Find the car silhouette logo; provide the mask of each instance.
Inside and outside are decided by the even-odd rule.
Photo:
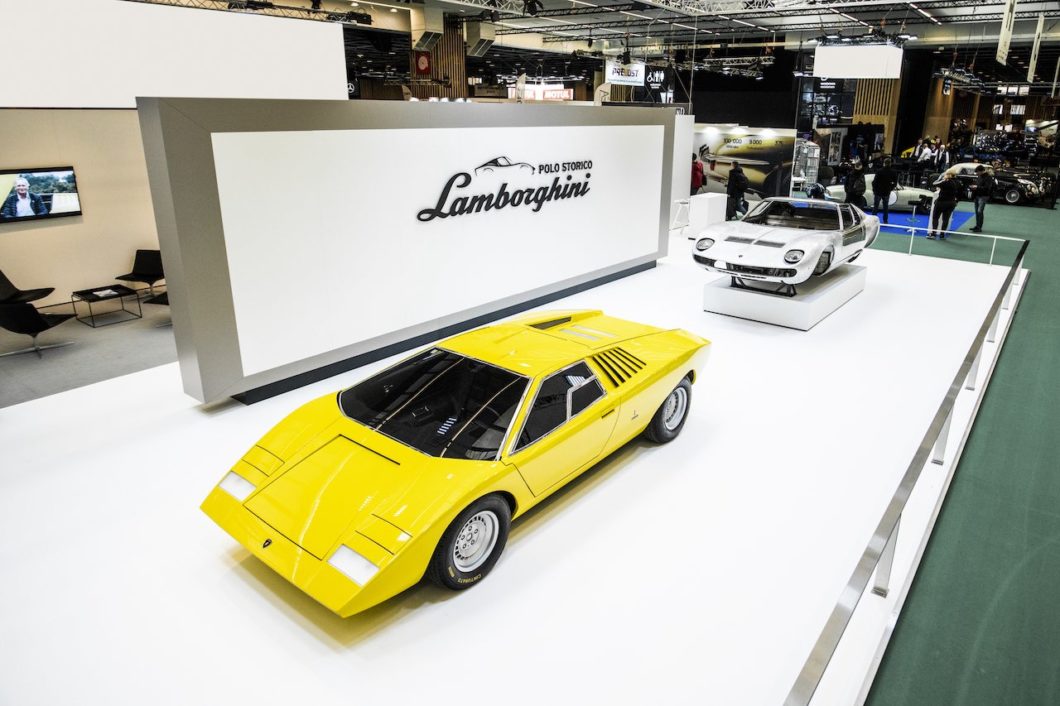
[[[532,175],[536,173],[536,168],[528,163],[522,162],[512,162],[507,156],[500,156],[481,165],[474,170],[476,176],[481,174],[494,173],[501,170],[508,169],[512,169],[516,171],[527,171]]]

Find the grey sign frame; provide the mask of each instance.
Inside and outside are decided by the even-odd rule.
[[[137,105],[183,383],[185,393],[205,403],[232,397],[252,402],[425,343],[437,338],[651,267],[667,252],[676,110],[653,108],[641,109],[555,105],[480,104],[380,101],[252,100],[138,97]],[[245,375],[242,368],[211,136],[216,133],[325,130],[577,126],[656,125],[664,127],[657,251],[649,255],[604,267],[511,296],[258,373]]]

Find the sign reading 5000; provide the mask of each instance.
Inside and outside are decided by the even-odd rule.
[[[458,172],[447,181],[434,207],[421,210],[417,215],[418,220],[423,222],[488,211],[529,206],[535,214],[547,203],[559,200],[585,197],[590,191],[592,160],[541,163],[536,165],[524,162],[515,162],[504,155],[482,164],[470,172]],[[476,185],[481,185],[479,193],[474,193]],[[554,174],[549,184],[547,177]],[[488,188],[483,194],[481,187]],[[499,180],[499,186],[492,185]]]

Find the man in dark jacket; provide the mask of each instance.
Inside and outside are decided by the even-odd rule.
[[[866,184],[861,163],[856,163],[852,172],[847,176],[845,184],[846,203],[854,205],[863,210],[867,208],[867,203],[864,197],[866,189]]]
[[[13,190],[0,207],[0,218],[7,219],[23,218],[44,215],[48,214],[48,208],[40,196],[29,192],[29,183],[24,177],[18,177],[15,181]]]
[[[749,182],[738,162],[734,161],[729,171],[726,189],[727,197],[726,220],[733,220],[736,216],[737,210],[741,209],[744,198]]]
[[[996,181],[991,172],[984,165],[979,165],[975,168],[976,178],[973,188],[974,208],[976,221],[976,225],[970,232],[981,233],[984,222],[986,205],[990,200],[996,185]]]
[[[945,231],[949,230],[951,216],[958,202],[961,188],[959,183],[954,177],[953,172],[944,172],[940,181],[936,183],[937,193],[934,204],[930,231],[927,237],[931,239],[945,239]]]
[[[884,160],[882,168],[874,175],[873,184],[873,215],[879,215],[880,205],[882,201],[883,213],[883,223],[889,223],[889,206],[891,195],[898,183],[898,174],[892,167],[892,160],[888,158]]]

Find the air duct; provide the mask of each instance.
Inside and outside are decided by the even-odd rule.
[[[410,9],[410,18],[412,46],[413,50],[430,51],[441,40],[444,29],[444,19],[442,10],[438,7],[428,6],[418,6],[412,5]]]
[[[467,56],[474,57],[480,57],[485,56],[494,43],[495,39],[495,27],[491,24],[483,22],[465,22],[464,27],[465,40],[467,47]]]

